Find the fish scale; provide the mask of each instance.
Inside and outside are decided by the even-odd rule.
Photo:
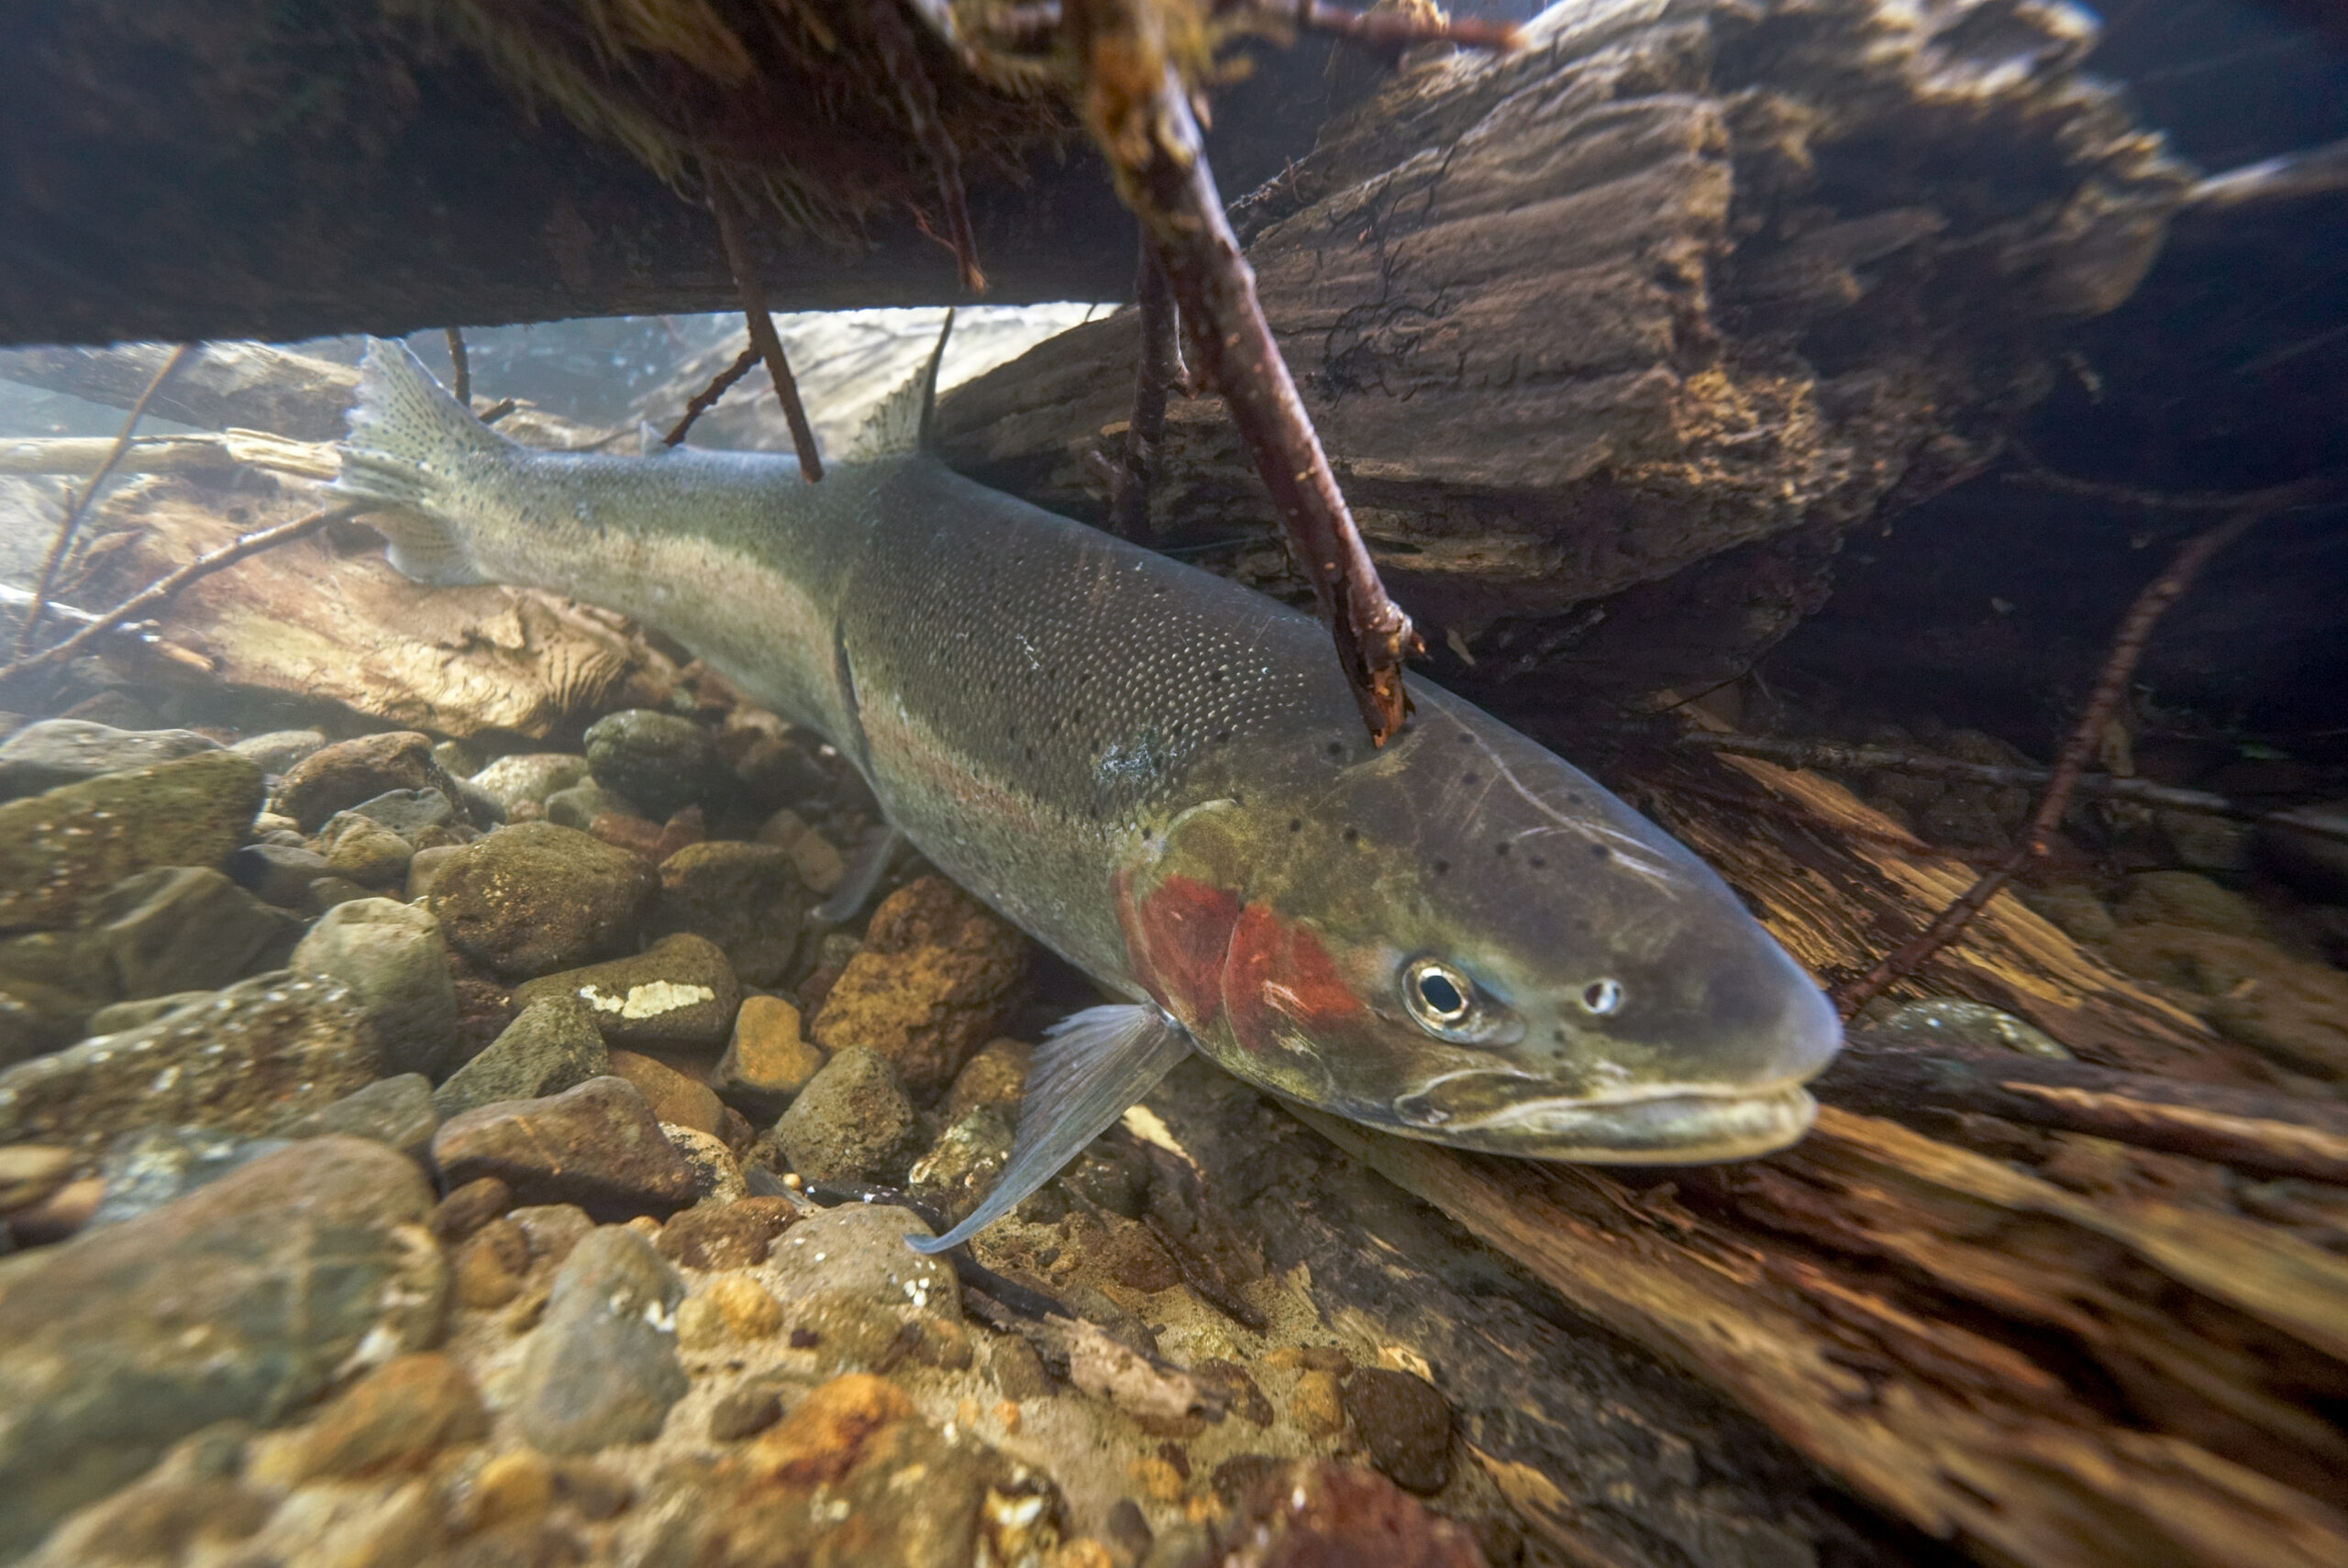
[[[786,719],[824,734],[861,769],[888,819],[936,865],[1124,1000],[1065,1020],[1038,1047],[1011,1159],[992,1193],[945,1237],[913,1239],[925,1251],[959,1242],[1032,1191],[1193,1049],[1268,1091],[1402,1135],[1539,1158],[1678,1164],[1765,1154],[1800,1137],[1815,1109],[1801,1087],[1839,1048],[1840,1026],[1822,993],[1708,867],[1583,773],[1477,708],[1412,678],[1413,718],[1384,749],[1369,745],[1317,622],[1281,603],[959,477],[925,448],[938,356],[877,415],[859,448],[810,486],[786,456],[680,450],[638,458],[526,451],[481,425],[399,344],[371,345],[339,486],[374,509],[397,568],[426,581],[522,583],[601,604],[659,628]]]

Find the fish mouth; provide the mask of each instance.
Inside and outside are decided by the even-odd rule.
[[[1410,1118],[1395,1129],[1408,1136],[1490,1153],[1587,1164],[1690,1165],[1749,1159],[1778,1151],[1799,1141],[1814,1121],[1817,1102],[1797,1083],[1754,1090],[1678,1087],[1630,1099],[1531,1099],[1506,1105],[1482,1116],[1432,1125]]]

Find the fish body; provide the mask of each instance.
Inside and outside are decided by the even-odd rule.
[[[936,866],[1125,1001],[1076,1017],[1040,1050],[1011,1165],[993,1196],[949,1241],[988,1221],[1047,1177],[1191,1048],[1271,1092],[1407,1136],[1537,1157],[1630,1164],[1745,1158],[1795,1141],[1814,1109],[1801,1087],[1838,1048],[1840,1027],[1821,992],[1705,865],[1581,772],[1479,709],[1413,678],[1410,723],[1382,750],[1370,745],[1318,622],[1261,595],[964,479],[920,447],[934,369],[880,416],[870,451],[807,485],[788,456],[678,450],[645,458],[538,453],[508,443],[459,408],[401,346],[371,347],[340,485],[382,511],[395,566],[427,581],[526,584],[606,606],[661,629],[781,716],[821,734],[858,767],[889,818]]]

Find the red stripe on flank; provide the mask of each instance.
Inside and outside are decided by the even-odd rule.
[[[1127,896],[1121,877],[1117,904],[1135,976],[1158,1003],[1193,1031],[1207,1025],[1220,1010],[1224,961],[1239,911],[1236,895],[1190,878],[1171,874],[1155,884],[1138,905]]]
[[[1329,1042],[1365,1020],[1368,1010],[1350,988],[1317,935],[1302,923],[1282,924],[1268,906],[1255,903],[1242,911],[1231,936],[1224,979],[1224,1005],[1235,1037],[1246,1049],[1259,1054],[1273,1048],[1276,1032],[1284,1025],[1319,1043]]]

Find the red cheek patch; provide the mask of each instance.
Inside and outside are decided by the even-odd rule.
[[[1205,1025],[1221,1010],[1223,969],[1239,910],[1235,894],[1191,878],[1171,874],[1157,883],[1137,904],[1119,889],[1118,909],[1136,977],[1159,1004],[1193,1030]]]
[[[1367,1017],[1368,1010],[1347,983],[1318,937],[1301,923],[1281,924],[1268,907],[1256,903],[1240,911],[1232,933],[1223,979],[1223,1002],[1235,1036],[1246,1049],[1259,1054],[1273,1049],[1277,1032],[1285,1027],[1323,1043],[1346,1033]]]

